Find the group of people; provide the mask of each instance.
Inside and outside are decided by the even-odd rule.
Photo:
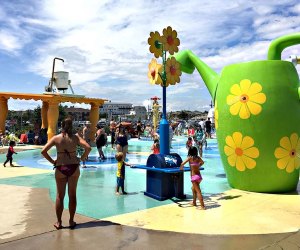
[[[41,154],[54,166],[57,191],[55,206],[57,220],[53,225],[58,230],[62,228],[62,215],[64,207],[64,199],[67,185],[68,186],[69,206],[69,228],[73,230],[76,226],[74,219],[77,203],[77,198],[76,193],[78,180],[80,175],[80,162],[85,163],[91,150],[90,124],[88,122],[82,131],[79,130],[74,134],[72,119],[67,117],[61,124],[61,133],[51,138],[43,148]],[[115,134],[116,153],[115,157],[117,161],[116,183],[116,187],[115,191],[117,195],[121,194],[120,191],[125,195],[127,194],[124,187],[125,173],[126,166],[133,166],[125,161],[128,148],[128,143],[125,128],[120,124],[115,124],[111,123],[110,129],[114,130]],[[200,187],[200,182],[203,180],[199,169],[204,163],[202,159],[198,154],[198,149],[192,145],[189,149],[187,159],[181,164],[180,169],[188,162],[191,170],[191,177],[193,197],[192,205],[196,207],[196,199],[198,198],[200,202],[200,208],[205,209]],[[100,157],[105,159],[102,147],[107,145],[107,135],[102,127],[98,126],[95,136],[95,141]],[[9,161],[12,167],[12,156],[17,153],[14,150],[15,142],[11,140],[4,166],[4,168]],[[155,138],[152,148],[152,152],[156,154],[160,153],[159,146],[159,140]],[[57,156],[54,160],[47,152],[54,146],[56,146]],[[82,149],[78,158],[78,146]]]
[[[90,145],[94,142],[97,148],[99,155],[99,160],[107,160],[103,150],[103,146],[108,146],[107,134],[104,127],[99,124],[96,127],[96,132],[94,136],[91,136],[91,127],[90,129],[91,124],[90,122],[86,122],[83,129],[79,128],[77,130],[77,135],[81,137]],[[122,152],[125,160],[128,149],[128,134],[124,126],[120,123],[118,124],[112,119],[110,123],[110,127],[109,127],[111,135],[111,147],[116,149],[117,152]],[[78,147],[77,152],[79,155],[82,151],[82,148]],[[83,167],[86,167],[84,160],[83,162]]]

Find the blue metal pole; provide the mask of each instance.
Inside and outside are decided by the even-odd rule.
[[[169,135],[169,124],[166,118],[167,118],[166,111],[166,86],[163,86],[163,114],[162,118],[160,122],[160,127],[159,131],[160,137],[160,153],[163,154],[170,154]]]

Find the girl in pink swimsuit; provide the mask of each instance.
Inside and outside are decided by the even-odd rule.
[[[203,198],[200,187],[200,182],[202,181],[202,177],[200,172],[200,168],[204,163],[204,162],[201,157],[198,156],[198,151],[196,147],[190,147],[188,153],[188,158],[184,161],[182,163],[180,167],[181,170],[183,170],[183,166],[188,162],[189,162],[191,175],[192,188],[193,196],[193,200],[191,204],[196,207],[196,199],[198,196],[198,199],[200,203],[200,208],[201,210],[205,210],[205,208]]]

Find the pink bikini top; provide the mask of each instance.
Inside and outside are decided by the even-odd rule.
[[[197,167],[198,166],[199,167],[201,163],[197,161],[193,162],[190,162],[190,166],[193,167]]]

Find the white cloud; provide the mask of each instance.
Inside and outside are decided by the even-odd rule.
[[[15,56],[16,60],[21,60],[31,73],[44,77],[46,83],[51,76],[53,57],[60,57],[65,59],[65,69],[70,72],[70,77],[74,91],[93,97],[105,98],[115,101],[125,101],[140,105],[146,100],[155,95],[161,96],[161,87],[148,85],[147,73],[148,65],[152,56],[149,51],[147,41],[150,31],[160,31],[170,24],[176,30],[181,41],[180,49],[190,49],[212,68],[219,73],[224,66],[234,63],[266,59],[269,45],[271,40],[288,33],[297,31],[300,23],[300,5],[297,0],[242,1],[202,1],[200,5],[198,0],[182,1],[148,1],[134,0],[130,1],[68,0],[63,1],[57,0],[32,1],[25,4],[12,2],[4,0],[4,4],[0,7],[0,49]],[[195,71],[192,76],[183,75],[180,84],[168,88],[168,109],[189,109],[202,108],[210,102],[210,96],[199,74]],[[289,50],[294,54],[300,54],[298,47],[294,47]],[[35,92],[43,92],[44,82],[39,89],[34,89]],[[285,50],[282,55],[290,55]]]

